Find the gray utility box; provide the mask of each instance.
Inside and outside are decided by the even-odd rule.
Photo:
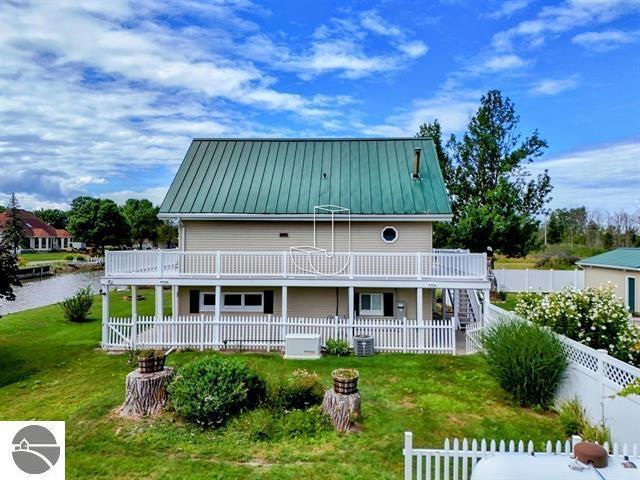
[[[317,359],[321,358],[321,338],[319,334],[287,334],[285,340],[285,350],[284,359]]]
[[[367,335],[355,335],[354,338],[355,356],[370,356],[374,355],[374,337]]]

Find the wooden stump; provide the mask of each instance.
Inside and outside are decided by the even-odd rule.
[[[119,411],[119,415],[125,417],[137,417],[147,415],[152,415],[161,413],[168,401],[167,387],[173,375],[173,368],[169,367],[165,367],[162,371],[151,373],[142,373],[137,369],[129,373],[126,378],[126,390],[125,401]]]
[[[354,421],[360,417],[361,409],[361,398],[358,392],[351,394],[344,394],[336,393],[333,389],[329,389],[325,393],[322,405],[322,410],[328,414],[336,430],[340,432],[345,432],[351,430],[354,424]]]

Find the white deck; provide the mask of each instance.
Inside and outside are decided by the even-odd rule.
[[[309,284],[328,283],[338,286],[336,281],[345,280],[352,284],[354,280],[438,282],[442,281],[487,282],[486,259],[485,254],[439,252],[427,253],[336,253],[330,256],[323,253],[311,253],[284,251],[280,252],[240,252],[236,251],[192,252],[169,250],[135,251],[107,251],[105,257],[105,278],[113,280],[142,280],[195,280],[226,279],[260,281],[304,280]],[[170,282],[178,285],[183,282]]]

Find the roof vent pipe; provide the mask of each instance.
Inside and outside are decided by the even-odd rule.
[[[412,177],[414,179],[419,179],[420,177],[420,168],[421,152],[422,148],[415,148],[414,164],[413,168]]]

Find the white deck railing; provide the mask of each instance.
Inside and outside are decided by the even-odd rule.
[[[337,253],[329,257],[323,254],[284,251],[280,252],[239,252],[227,251],[205,252],[185,252],[173,250],[152,250],[148,251],[107,251],[105,257],[105,276],[110,277],[158,277],[163,278],[186,277],[237,278],[243,277],[268,278],[280,277],[285,278],[352,278],[432,279],[442,278],[486,280],[486,254],[458,253]]]
[[[567,457],[567,468],[571,460],[574,446],[583,440],[578,436],[573,436],[571,441],[547,441],[542,450],[535,450],[533,441],[488,441],[483,439],[479,442],[475,439],[470,442],[466,439],[445,440],[443,448],[437,449],[413,448],[413,437],[411,432],[405,432],[405,437],[403,453],[405,461],[404,466],[404,480],[468,480],[479,461],[485,458],[499,454],[517,454],[540,457],[553,455]],[[628,457],[637,464],[638,456],[638,444],[616,444],[610,445],[606,442],[603,446],[610,452],[610,460],[621,460]],[[599,478],[595,475],[589,475],[590,472],[584,472],[584,479]]]
[[[287,333],[311,333],[320,334],[323,345],[330,338],[347,340],[352,345],[354,335],[373,335],[375,351],[455,354],[455,328],[452,320],[430,320],[419,324],[416,320],[396,319],[355,318],[352,324],[348,318],[338,317],[312,318],[304,317],[290,317],[283,321],[281,317],[261,315],[223,315],[218,321],[214,316],[198,315],[157,318],[149,316],[109,318],[104,326],[102,346],[108,350],[122,350],[134,348],[183,348],[214,349],[235,348],[261,350],[282,349]]]

